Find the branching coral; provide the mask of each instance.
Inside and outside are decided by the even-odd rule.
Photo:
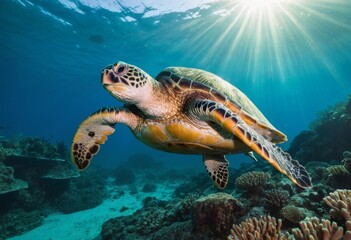
[[[293,229],[292,232],[296,240],[339,240],[339,239],[350,240],[351,238],[351,221],[346,222],[346,230],[344,235],[344,229],[338,226],[335,222],[331,223],[330,221],[322,219],[323,220],[314,217],[301,222],[300,223],[300,229]]]
[[[283,234],[281,231],[282,222],[280,218],[277,222],[274,217],[268,216],[264,216],[259,219],[255,218],[250,218],[238,225],[233,225],[231,231],[230,235],[228,236],[228,240],[250,240],[261,239],[282,240],[288,240],[288,235]]]
[[[291,222],[296,223],[298,223],[303,220],[306,216],[303,209],[301,208],[299,208],[293,205],[289,205],[282,208],[280,212],[283,217]]]
[[[255,189],[264,186],[271,176],[267,173],[258,171],[253,171],[244,174],[238,177],[235,182],[235,185],[237,189],[248,190]]]
[[[279,209],[286,205],[289,201],[289,199],[290,195],[288,191],[280,189],[274,189],[266,191],[265,192],[265,196],[264,198],[266,206],[267,206],[271,209]]]
[[[323,199],[326,204],[332,208],[330,211],[330,215],[335,218],[339,218],[344,217],[346,221],[351,221],[351,190],[336,190]]]

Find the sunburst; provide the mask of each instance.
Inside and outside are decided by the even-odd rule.
[[[268,75],[273,76],[281,81],[286,80],[287,76],[297,79],[300,72],[320,71],[321,68],[329,72],[331,76],[338,79],[338,73],[337,66],[331,60],[330,55],[335,53],[342,54],[343,49],[351,40],[351,27],[348,23],[351,19],[349,13],[351,4],[346,0],[233,0],[219,3],[218,9],[225,9],[225,14],[219,17],[214,15],[211,22],[206,22],[206,28],[202,25],[195,37],[193,37],[195,51],[190,53],[201,55],[205,52],[207,57],[203,59],[202,64],[207,65],[215,61],[226,70],[230,69],[244,73],[251,79],[256,80]]]

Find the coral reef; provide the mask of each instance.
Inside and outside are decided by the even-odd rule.
[[[24,233],[33,229],[43,224],[44,220],[44,219],[40,211],[33,211],[27,212],[23,210],[19,209],[17,210],[12,210],[1,216],[0,221],[0,239],[6,239],[13,236],[18,235],[24,234]]]
[[[74,169],[73,169],[71,165],[65,161],[66,162],[60,162],[58,163],[47,171],[47,173],[42,176],[41,177],[41,178],[50,179],[62,180],[67,179],[75,178],[80,176],[79,172],[78,172]]]
[[[30,183],[29,187],[27,189],[23,189],[19,191],[17,195],[16,202],[18,207],[27,211],[30,211],[43,209],[48,205],[49,205],[48,201],[46,198],[46,194],[45,189],[38,184],[33,182],[34,184]]]
[[[9,140],[1,138],[0,145],[0,239],[5,239],[9,237],[25,233],[27,231],[39,226],[43,223],[43,217],[57,209],[67,213],[94,207],[101,203],[105,195],[104,191],[105,181],[100,174],[93,174],[92,171],[82,176],[76,171],[70,163],[64,160],[67,155],[67,149],[63,142],[59,142],[55,146],[45,139],[34,137],[22,137],[19,139]]]
[[[21,137],[14,139],[10,140],[4,138],[0,140],[0,161],[2,161],[9,156],[21,156],[35,158],[62,159],[66,159],[68,155],[68,151],[66,146],[63,141],[59,141],[56,145],[51,143],[49,139],[47,139],[36,137]]]
[[[188,221],[182,222],[177,222],[169,226],[162,227],[162,228],[155,233],[153,234],[152,239],[157,240],[185,240],[205,240],[209,238],[203,238],[199,236],[194,236],[194,234],[192,234],[192,227],[191,222],[189,219]],[[133,240],[137,238],[135,238],[130,239]]]
[[[176,216],[179,216],[180,219],[185,219],[189,218],[193,209],[193,204],[200,196],[197,194],[189,194],[184,198],[180,200],[176,203],[175,204],[174,209],[175,207],[175,212],[174,210]]]
[[[350,174],[351,166],[351,158],[347,157],[349,152],[345,150],[343,154],[344,158],[343,160],[342,158],[341,164],[335,165],[330,166],[326,168],[326,172],[328,173],[328,177],[325,181],[327,185],[332,186],[332,187],[337,189],[338,188],[342,189],[343,188],[350,188],[351,186],[351,172]]]
[[[336,191],[329,194],[329,196],[328,196],[323,199],[326,204],[330,207],[331,207],[330,214],[333,218],[339,218],[343,217],[346,221],[351,221],[351,190],[336,190]]]
[[[50,143],[50,141],[46,139],[37,137],[27,137],[19,140],[18,144],[18,148],[21,150],[20,155],[25,156],[35,157],[56,158],[65,158],[66,154],[67,154],[67,150],[64,150],[63,143],[61,142],[56,146]],[[59,146],[59,150],[58,152],[58,148]]]
[[[132,215],[123,217],[119,217],[111,219],[103,224],[101,233],[102,239],[195,239],[220,239],[228,235],[232,223],[241,212],[242,207],[238,201],[228,194],[222,193],[219,193],[198,199],[198,195],[195,194],[189,195],[182,199],[178,199],[166,202],[150,197],[144,199],[143,204],[143,208],[137,211]]]
[[[35,172],[36,177],[40,178],[63,179],[67,179],[77,177],[80,175],[73,167],[71,164],[63,159],[57,158],[35,157],[20,155],[11,155],[7,157],[2,161],[7,165],[12,167],[17,170],[15,170],[15,175],[23,179],[27,178],[28,172]]]
[[[269,173],[257,171],[253,171],[244,174],[238,177],[235,182],[235,185],[237,189],[248,190],[254,190],[258,188],[260,188],[266,184],[266,183],[270,178],[271,177]]]
[[[28,186],[27,182],[24,181],[19,179],[15,179],[14,176],[14,169],[11,167],[5,166],[1,161],[0,164],[0,194],[3,194],[14,191],[18,191],[18,190],[27,188]]]
[[[207,236],[216,236],[218,237],[223,236],[223,237],[228,235],[231,226],[234,220],[238,218],[241,213],[242,207],[240,202],[236,199],[230,195],[225,193],[214,193],[196,200],[193,204],[192,219],[195,232],[206,233]]]
[[[25,189],[20,190],[13,200],[13,206],[30,211],[44,208],[53,204],[52,198],[53,199],[58,196],[68,189],[68,183],[70,179],[78,177],[79,173],[75,170],[71,164],[62,159],[56,158],[34,157],[19,155],[9,155],[2,162],[14,169],[13,173],[15,177],[24,180],[29,186]],[[55,188],[52,188],[52,184],[55,184]],[[2,203],[2,199],[0,199],[0,203]]]
[[[6,148],[0,145],[0,161],[2,161],[7,158],[7,157],[11,155],[15,155],[19,154],[19,150],[18,150],[14,148]]]
[[[350,99],[350,95],[347,102],[341,102],[329,107],[318,114],[316,120],[310,124],[310,130],[301,132],[292,142],[288,152],[296,159],[297,159],[303,163],[314,160],[323,161],[328,163],[335,159],[335,156],[339,156],[347,149],[351,149],[351,134],[349,134],[351,127],[351,114],[349,113]]]
[[[265,191],[264,201],[267,208],[271,211],[273,211],[277,209],[280,209],[286,205],[290,200],[290,196],[289,192],[280,188],[276,189],[273,189]]]
[[[265,216],[258,219],[254,217],[255,218],[250,218],[243,222],[238,225],[233,225],[231,231],[230,235],[228,236],[228,240],[246,240],[261,239],[284,240],[288,240],[289,235],[287,235],[281,232],[282,222],[279,218],[278,222],[274,217],[269,216]]]
[[[335,240],[342,239],[347,240],[351,239],[351,221],[346,222],[346,231],[344,235],[344,228],[338,226],[335,222],[332,223],[328,220],[323,219],[321,220],[315,217],[314,217],[301,222],[300,223],[300,229],[296,228],[292,230],[294,236],[296,240]]]
[[[176,200],[168,202],[156,199],[152,197],[145,198],[143,202],[143,208],[136,211],[133,215],[114,218],[109,220],[103,224],[101,234],[102,239],[108,239],[112,240],[117,239],[161,239],[153,237],[158,235],[166,229],[173,229],[180,225],[184,228],[191,229],[190,212],[191,204],[194,200],[194,196],[188,196],[190,197],[179,201]]]

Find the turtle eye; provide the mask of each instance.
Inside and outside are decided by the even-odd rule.
[[[117,72],[120,73],[121,73],[125,70],[125,66],[121,66],[119,67]]]
[[[115,73],[117,73],[117,75],[124,75],[124,73],[125,73],[127,69],[127,65],[125,64],[119,64],[116,66]]]

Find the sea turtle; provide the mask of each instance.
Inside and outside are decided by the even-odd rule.
[[[154,79],[141,69],[121,61],[103,68],[101,79],[103,87],[113,96],[126,104],[122,107],[113,107],[103,108],[94,113],[81,123],[74,137],[72,145],[72,161],[78,169],[83,170],[87,168],[92,158],[99,151],[100,147],[115,130],[114,125],[119,122],[128,126],[139,140],[148,145],[157,149],[169,152],[188,154],[201,154],[208,174],[218,188],[225,188],[228,181],[228,162],[225,158],[225,154],[246,153],[254,158],[253,152],[255,152],[292,180],[296,184],[302,188],[311,187],[311,180],[305,168],[275,144],[283,142],[287,140],[286,136],[275,128],[271,124],[251,101],[238,89],[221,78],[213,74],[202,70],[182,67],[168,67],[158,74]]]

